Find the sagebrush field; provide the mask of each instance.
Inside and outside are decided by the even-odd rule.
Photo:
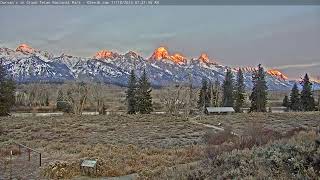
[[[191,165],[202,163],[208,159],[208,134],[219,134],[219,131],[199,124],[192,123],[189,118],[182,116],[158,115],[102,115],[100,116],[68,116],[46,117],[1,117],[0,122],[0,135],[1,160],[0,171],[4,172],[0,177],[0,179],[9,177],[8,150],[18,148],[11,143],[14,141],[24,144],[43,153],[43,166],[39,168],[34,154],[31,162],[25,161],[25,166],[29,166],[31,172],[19,170],[24,165],[18,166],[12,171],[16,178],[34,178],[38,179],[47,178],[61,179],[79,178],[81,174],[79,167],[80,160],[87,159],[98,159],[98,176],[106,177],[133,174],[142,179],[185,178],[194,176]],[[320,112],[311,113],[259,113],[226,115],[204,116],[200,118],[195,118],[198,122],[215,125],[221,123],[220,127],[231,129],[241,135],[247,132],[257,121],[260,128],[267,128],[279,133],[283,134],[295,128],[300,128],[307,131],[314,129],[320,125]],[[203,166],[197,165],[195,169]],[[222,143],[228,139],[227,137]]]

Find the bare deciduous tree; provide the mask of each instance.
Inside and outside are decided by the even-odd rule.
[[[67,85],[67,97],[66,99],[69,104],[72,108],[73,109],[73,113],[77,115],[82,115],[83,109],[88,97],[89,89],[87,84],[82,82],[74,82],[76,83],[71,83]]]
[[[34,84],[27,85],[23,87],[21,91],[18,90],[16,94],[16,104],[19,105],[27,105],[31,107],[44,106],[48,106],[49,104],[49,98],[50,100],[49,94],[50,94],[48,86],[46,84],[36,83],[32,83]]]
[[[90,85],[90,96],[94,102],[96,107],[96,112],[99,112],[99,114],[105,114],[105,103],[106,95],[104,89],[106,86],[100,83],[95,83]]]
[[[180,110],[186,106],[189,101],[188,100],[188,95],[187,97],[188,90],[184,88],[180,85],[175,85],[177,86],[170,86],[164,89],[164,91],[160,96],[160,100],[164,105],[167,113],[174,114],[175,114],[179,113],[179,109]]]

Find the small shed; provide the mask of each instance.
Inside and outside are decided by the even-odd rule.
[[[234,113],[235,111],[233,107],[207,107],[205,112],[207,113],[205,114],[227,114]]]
[[[97,161],[95,160],[82,160],[80,163],[80,168],[81,172],[85,173],[87,175],[97,175]]]

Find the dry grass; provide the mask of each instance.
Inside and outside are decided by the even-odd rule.
[[[217,125],[221,123],[223,127],[231,127],[234,132],[239,134],[243,134],[244,132],[248,130],[248,126],[253,123],[258,124],[261,128],[268,129],[284,133],[289,130],[296,128],[302,128],[307,129],[312,128],[316,128],[320,126],[320,112],[290,112],[288,113],[252,113],[246,114],[246,113],[226,115],[222,115],[204,116],[197,120],[200,122],[213,125]],[[252,130],[256,130],[253,127]]]
[[[201,125],[189,123],[183,116],[149,115],[109,115],[107,116],[90,116],[74,117],[70,116],[52,117],[10,117],[0,118],[0,127],[2,127],[2,134],[0,138],[0,149],[8,147],[13,140],[29,146],[43,153],[44,165],[40,175],[53,178],[71,178],[80,175],[79,162],[84,159],[98,159],[99,165],[98,176],[117,176],[138,173],[141,178],[160,179],[172,179],[178,173],[182,179],[190,169],[195,169],[193,163],[206,158],[206,145],[203,137],[209,129]],[[294,127],[318,127],[320,120],[319,112],[315,113],[291,113],[241,114],[217,116],[207,116],[202,118],[201,122],[215,125],[221,122],[223,127],[230,127],[230,131],[235,131],[240,134],[248,136],[255,136],[260,127],[267,130],[263,135],[270,135],[271,130],[282,132],[288,136],[295,133]],[[221,132],[219,138],[211,139],[213,144],[218,145],[233,140],[235,136],[227,136]],[[258,128],[253,127],[252,122],[256,122]],[[249,146],[249,144],[240,144],[239,146]],[[186,164],[182,169],[180,164]],[[201,173],[196,175],[201,178]],[[211,130],[213,134],[218,132]]]
[[[315,145],[315,141],[319,138],[319,134],[312,130],[310,131],[303,131],[289,138],[284,138],[279,140],[273,141],[261,146],[254,146],[251,148],[239,149],[223,152],[204,166],[201,169],[206,179],[275,179],[319,179],[320,171],[320,153],[319,148]]]
[[[54,178],[70,178],[80,174],[79,165],[80,160],[85,159],[98,159],[99,167],[98,175],[103,176],[117,176],[129,174],[138,172],[142,177],[148,177],[152,175],[161,168],[193,162],[202,158],[202,146],[196,144],[201,144],[203,135],[206,131],[205,127],[190,124],[181,117],[173,116],[158,116],[154,115],[138,116],[131,116],[124,115],[120,116],[99,116],[65,117],[32,117],[22,118],[15,117],[1,118],[0,125],[6,130],[0,141],[3,148],[13,140],[25,144],[42,152],[45,164],[43,171],[43,175]]]
[[[224,131],[216,132],[217,133],[208,132],[205,136],[206,148],[206,152],[210,160],[213,160],[223,153],[230,152],[234,150],[250,149],[255,146],[261,146],[273,141],[281,139],[288,139],[302,131],[307,130],[303,128],[297,128],[289,129],[283,132],[279,132],[272,129],[264,129],[261,123],[256,123],[252,122],[247,125],[247,127],[240,137],[232,134],[232,129],[230,128]]]

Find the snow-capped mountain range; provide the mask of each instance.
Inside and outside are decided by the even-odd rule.
[[[189,59],[178,53],[170,55],[166,48],[160,47],[156,49],[150,58],[145,58],[132,51],[122,54],[106,50],[98,51],[96,55],[90,58],[76,57],[69,55],[63,54],[59,56],[55,56],[45,51],[36,50],[23,43],[14,50],[7,48],[0,48],[0,60],[10,75],[19,83],[40,82],[52,83],[76,80],[83,81],[95,81],[124,86],[127,84],[127,80],[131,70],[135,70],[138,76],[142,73],[143,69],[145,69],[153,86],[165,86],[175,84],[188,84],[191,78],[194,86],[200,86],[202,79],[206,78],[211,81],[223,81],[226,71],[229,67],[219,64],[213,59],[209,59],[208,54],[202,54],[197,58]],[[267,83],[270,90],[286,90],[290,89],[295,81],[289,79],[279,71],[275,70],[267,70]],[[251,80],[253,68],[247,67],[242,69],[244,73],[245,83],[247,88],[251,88],[252,84]],[[320,89],[320,84],[314,81],[314,89]],[[239,68],[233,68],[234,75]]]

